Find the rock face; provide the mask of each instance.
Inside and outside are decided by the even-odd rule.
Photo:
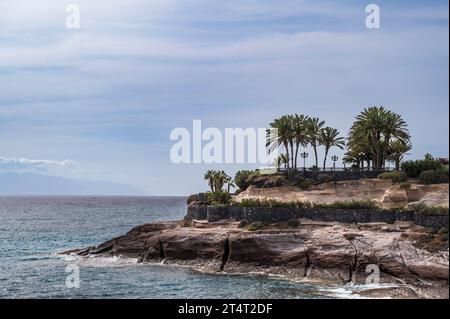
[[[297,278],[317,277],[322,279],[326,277],[333,282],[366,282],[366,267],[373,264],[381,271],[381,282],[391,282],[400,279],[412,284],[426,280],[448,288],[449,268],[448,239],[437,234],[430,233],[427,229],[404,222],[398,222],[394,224],[361,224],[357,225],[314,222],[302,219],[299,227],[289,227],[285,224],[266,225],[262,230],[250,231],[239,228],[237,222],[210,223],[193,221],[189,224],[185,221],[151,223],[136,227],[126,234],[94,247],[64,252],[81,255],[119,256],[137,258],[139,263],[164,260],[169,263],[188,262],[195,265],[208,263],[215,271],[246,272],[253,270],[270,269],[270,272],[288,274]]]
[[[410,203],[419,201],[427,205],[436,206],[449,207],[449,184],[424,185],[412,183],[410,188],[403,189],[398,185],[394,185],[391,181],[376,179],[363,179],[361,180],[333,182],[317,185],[306,191],[294,186],[284,186],[269,188],[251,186],[245,191],[236,196],[235,200],[239,202],[244,199],[273,199],[284,202],[295,201],[305,201],[330,204],[337,201],[366,200],[373,200],[379,202],[382,207],[388,209],[405,207]]]

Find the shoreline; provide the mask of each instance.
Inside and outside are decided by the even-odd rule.
[[[349,224],[317,222],[301,219],[299,226],[293,227],[277,224],[266,225],[262,230],[250,231],[238,227],[239,222],[227,221],[209,223],[202,221],[193,221],[189,224],[183,221],[156,222],[135,227],[126,234],[110,240],[96,246],[62,252],[60,254],[84,257],[113,257],[126,258],[145,265],[173,265],[212,275],[265,276],[309,285],[324,286],[340,289],[351,286],[366,287],[367,265],[376,264],[380,271],[379,283],[384,286],[395,285],[391,290],[384,287],[370,289],[364,293],[375,298],[381,297],[400,298],[448,298],[448,243],[443,242],[437,235],[433,235],[425,228],[405,222],[390,224],[378,223],[353,225]]]

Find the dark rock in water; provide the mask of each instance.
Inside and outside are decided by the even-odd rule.
[[[367,276],[367,268],[375,266],[379,269],[381,282],[392,282],[400,279],[405,282],[413,284],[426,280],[448,288],[449,268],[448,241],[444,250],[441,242],[434,250],[429,245],[444,239],[439,234],[431,235],[427,229],[412,224],[398,223],[393,225],[380,223],[355,225],[345,224],[320,223],[302,219],[300,227],[294,228],[279,224],[266,225],[263,229],[251,232],[238,227],[239,222],[201,223],[193,223],[188,228],[183,221],[151,223],[136,227],[124,235],[103,243],[96,247],[66,251],[65,254],[116,256],[137,258],[139,262],[159,261],[163,259],[169,262],[187,262],[201,264],[208,261],[218,271],[246,272],[267,269],[274,273],[293,274],[307,278],[318,277],[340,283],[348,282],[365,283]],[[393,228],[397,231],[387,231],[386,228]]]

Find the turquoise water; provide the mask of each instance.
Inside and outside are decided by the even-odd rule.
[[[322,288],[265,277],[218,275],[204,274],[176,266],[135,264],[134,260],[126,260],[114,258],[96,258],[80,261],[58,256],[57,252],[72,248],[94,245],[124,233],[134,226],[153,221],[181,219],[186,212],[185,198],[179,197],[24,197],[0,197],[0,298],[212,298],[318,298],[328,295]],[[80,288],[66,288],[66,266],[75,262],[80,268]]]

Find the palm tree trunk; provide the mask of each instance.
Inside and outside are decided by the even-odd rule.
[[[293,144],[291,141],[290,145],[291,151],[291,156],[292,154],[291,159],[291,166],[293,170],[294,168],[294,155],[293,157],[294,153]]]
[[[295,165],[294,169],[297,170],[298,167],[297,164],[298,155],[299,147],[300,144],[298,143],[296,144],[295,157]]]
[[[288,144],[286,143],[284,143],[284,145],[286,153],[288,159],[286,167],[287,171],[289,168],[289,151]]]
[[[329,150],[329,148],[326,148],[325,151],[325,153],[323,165],[323,169],[325,172],[326,168],[326,165],[327,157]]]
[[[318,160],[317,145],[315,144],[311,145],[313,146],[315,157],[315,166],[318,167]]]

